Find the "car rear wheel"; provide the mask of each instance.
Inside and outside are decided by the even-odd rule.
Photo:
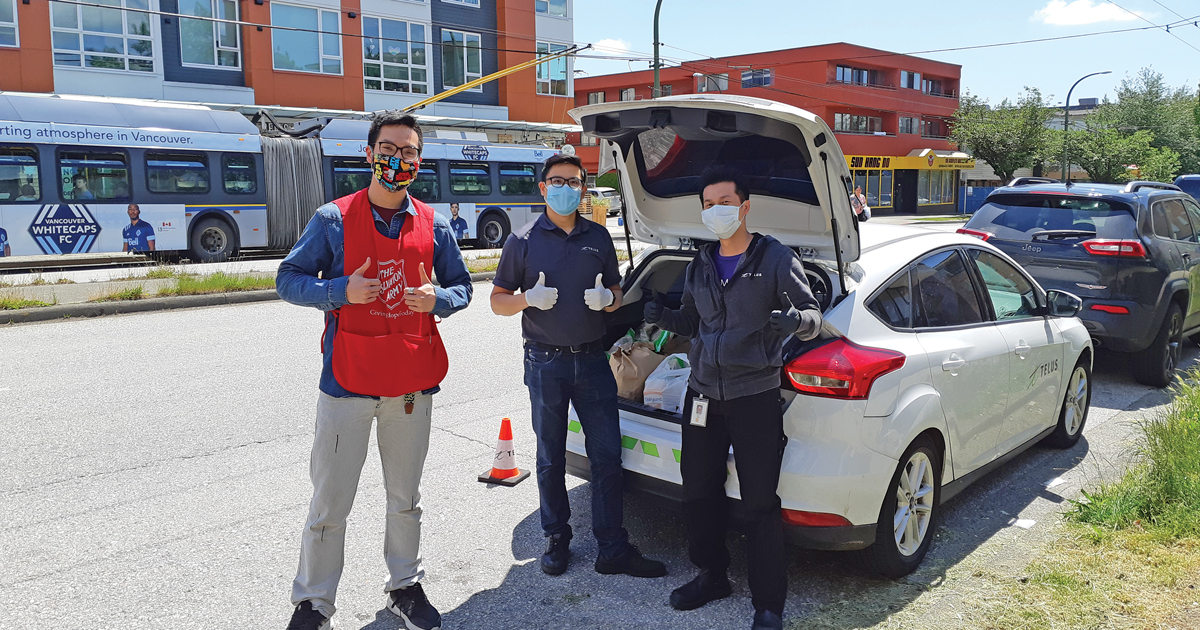
[[[1156,387],[1167,387],[1173,379],[1182,353],[1183,314],[1179,304],[1171,302],[1161,328],[1149,348],[1133,356],[1133,375],[1139,383]]]
[[[875,544],[863,551],[863,561],[867,569],[890,578],[902,577],[914,571],[920,564],[931,545],[941,491],[941,458],[936,447],[930,439],[922,437],[909,446],[902,457],[883,501],[877,523]]]
[[[1065,449],[1074,446],[1080,438],[1090,409],[1090,369],[1086,359],[1081,359],[1072,372],[1056,428],[1045,440],[1046,444],[1053,447]]]

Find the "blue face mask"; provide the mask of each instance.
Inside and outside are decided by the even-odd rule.
[[[548,191],[546,195],[546,200],[551,209],[558,214],[563,216],[567,216],[575,212],[581,200],[582,191],[573,189],[566,185],[559,187],[547,185]]]

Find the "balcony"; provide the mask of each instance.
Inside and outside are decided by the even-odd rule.
[[[893,91],[897,90],[896,86],[884,83],[876,83],[840,80],[827,81],[827,85],[846,85],[866,87]]]
[[[941,140],[945,140],[949,139],[949,135],[943,135],[939,133],[935,133],[923,132],[921,135],[922,138],[931,139]]]
[[[949,92],[924,91],[923,93],[927,95],[936,97],[941,98],[953,99],[957,100],[959,97],[957,93],[953,91]]]
[[[866,136],[891,137],[896,137],[896,134],[882,131],[866,131],[860,130],[838,129],[834,129],[835,134]]]

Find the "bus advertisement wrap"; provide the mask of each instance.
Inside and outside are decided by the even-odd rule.
[[[12,256],[21,256],[122,252],[128,244],[130,251],[169,250],[187,250],[187,237],[185,207],[181,204],[47,204],[43,205],[0,205],[0,225],[6,228]],[[137,210],[138,218],[135,223],[130,215],[134,213],[131,207]]]
[[[476,237],[476,216],[477,212],[475,203],[435,203],[431,205],[436,213],[444,217],[448,221],[455,236],[456,240],[472,239]]]
[[[41,144],[178,149],[243,152],[261,152],[261,140],[259,136],[224,133],[112,127],[53,123],[25,122],[7,122],[0,122],[0,142],[25,142]]]

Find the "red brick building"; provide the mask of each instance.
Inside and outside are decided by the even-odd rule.
[[[882,212],[954,213],[960,170],[974,167],[974,161],[958,152],[948,140],[949,120],[957,109],[961,66],[848,44],[839,43],[686,62],[659,70],[663,96],[715,92],[767,98],[799,107],[820,116],[833,130],[873,209]],[[652,98],[653,70],[575,79],[575,105]],[[589,138],[581,138],[579,152],[593,170],[598,164],[598,154]]]

